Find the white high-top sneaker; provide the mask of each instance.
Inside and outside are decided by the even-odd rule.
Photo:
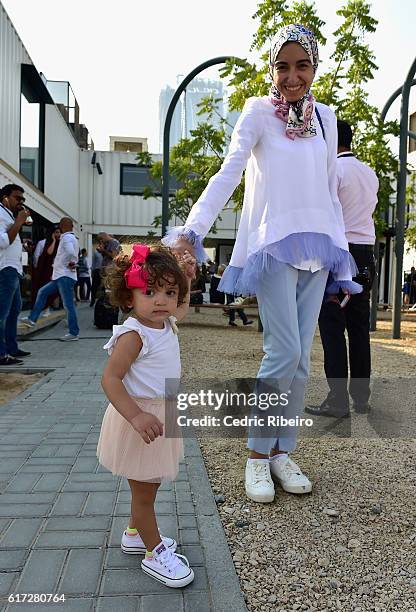
[[[269,503],[274,501],[275,490],[270,471],[269,461],[253,459],[255,460],[248,460],[246,465],[245,480],[245,486],[247,497],[254,501],[262,503]]]
[[[152,552],[151,558],[146,555],[141,564],[141,568],[146,574],[171,588],[180,588],[185,586],[194,580],[194,572],[189,566],[189,562],[185,556],[180,555],[165,547],[163,543],[159,543]]]
[[[133,535],[129,535],[124,530],[121,542],[121,548],[124,553],[129,554],[146,554],[146,547],[139,533]],[[172,538],[161,536],[161,539],[166,549],[170,549],[173,551],[175,551],[177,547],[177,542]]]
[[[310,493],[312,489],[312,484],[308,478],[304,475],[298,465],[286,454],[278,454],[271,459],[270,464],[270,468],[272,477],[279,482],[280,486],[287,492],[295,494],[301,494]]]

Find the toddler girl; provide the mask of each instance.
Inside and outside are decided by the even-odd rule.
[[[194,573],[185,557],[175,553],[177,543],[173,538],[161,536],[158,530],[154,507],[155,497],[162,479],[174,480],[177,474],[179,462],[183,456],[183,445],[181,437],[165,437],[165,385],[167,379],[179,379],[181,374],[180,357],[176,323],[184,317],[189,307],[189,287],[195,271],[195,260],[188,251],[183,251],[175,257],[166,247],[135,244],[130,258],[126,255],[119,255],[107,272],[107,283],[111,291],[111,303],[129,314],[123,324],[114,326],[112,337],[104,347],[110,355],[102,379],[102,386],[110,402],[103,419],[97,452],[100,463],[113,473],[127,478],[131,489],[131,515],[128,527],[122,536],[121,547],[126,554],[145,554],[141,566],[145,573],[170,587],[183,587],[193,581]]]

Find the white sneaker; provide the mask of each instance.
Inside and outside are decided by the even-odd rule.
[[[63,336],[64,337],[59,338],[60,341],[65,341],[63,342],[71,341],[75,341],[79,340],[79,336],[76,336],[69,333],[68,333]]]
[[[308,478],[303,473],[297,464],[285,454],[275,455],[270,462],[270,468],[272,477],[277,480],[281,487],[287,492],[295,494],[303,494],[311,492],[312,488],[312,484]]]
[[[26,326],[31,328],[36,327],[36,323],[31,320],[27,315],[26,317],[22,317],[20,320],[21,323]]]
[[[238,297],[234,299],[234,301],[226,305],[230,306],[233,306],[242,305],[244,301],[245,300],[241,297]]]
[[[245,486],[247,497],[254,501],[262,503],[268,503],[273,502],[275,494],[275,490],[270,471],[270,466],[268,461],[254,459],[247,461],[245,476]]]
[[[152,552],[152,558],[146,557],[142,560],[141,565],[142,570],[148,575],[169,587],[176,588],[184,587],[194,580],[194,572],[189,566],[189,562],[185,556],[177,554],[170,549],[166,549],[164,543],[159,543]]]
[[[128,535],[124,530],[121,542],[121,549],[124,553],[129,554],[145,554],[146,550],[146,547],[141,537],[138,533],[132,536]],[[161,539],[166,548],[171,550],[174,552],[177,547],[177,542],[172,538],[161,536]]]
[[[47,317],[51,314],[51,310],[52,309],[48,308],[44,310],[40,316],[42,317],[40,318]]]

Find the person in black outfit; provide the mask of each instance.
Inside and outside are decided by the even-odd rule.
[[[203,276],[199,267],[196,267],[196,277],[192,280],[190,290],[190,305],[197,305],[203,303],[203,294],[205,291],[205,280]]]
[[[416,300],[416,271],[414,266],[412,266],[410,272],[407,276],[406,281],[408,283],[409,287],[409,304],[411,305],[415,304]]]
[[[370,321],[370,293],[375,275],[374,246],[375,236],[372,214],[377,202],[378,180],[373,170],[355,158],[351,151],[352,131],[348,123],[338,120],[338,158],[337,163],[338,195],[342,206],[347,238],[349,242],[349,249],[358,267],[358,274],[353,280],[363,285],[363,293],[352,295],[343,309],[340,304],[345,295],[331,296],[330,300],[323,303],[319,318],[319,328],[324,351],[324,366],[329,388],[328,396],[320,406],[306,406],[305,411],[316,416],[327,416],[340,417],[349,416],[349,393],[352,397],[354,410],[359,413],[365,413],[369,411],[371,363],[369,327]],[[349,349],[350,382],[348,390],[348,362],[345,329],[348,335]]]
[[[210,303],[225,304],[230,304],[235,300],[235,296],[231,294],[224,294],[224,292],[218,291],[218,286],[226,266],[222,265],[219,265],[216,273],[211,276],[210,295]],[[227,310],[229,318],[229,326],[238,326],[235,322],[236,311],[244,325],[250,325],[254,322],[250,320],[249,321],[243,309],[235,309],[231,308]]]
[[[220,264],[217,269],[216,273],[214,273],[211,277],[209,295],[210,293],[210,303],[219,304],[225,304],[225,296],[224,292],[218,290],[218,286],[221,280],[222,275],[225,269],[224,265]]]

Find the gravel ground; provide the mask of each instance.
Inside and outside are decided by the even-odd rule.
[[[256,504],[246,499],[244,490],[245,440],[200,438],[202,451],[214,493],[220,496],[218,507],[249,611],[315,610],[320,611],[377,611],[416,610],[416,518],[415,507],[416,491],[415,460],[415,439],[341,438],[327,436],[316,440],[301,437],[294,458],[315,484],[311,495],[293,496],[278,488],[274,504]],[[204,378],[229,379],[235,377],[255,377],[262,356],[261,335],[252,327],[229,328],[220,311],[203,311],[199,314],[191,312],[180,330],[184,381],[201,378],[201,363]],[[391,322],[381,321],[372,337],[373,372],[375,376],[397,378],[400,392],[401,377],[414,377],[416,363],[416,321],[403,323],[403,339],[390,339]],[[323,375],[323,357],[319,336],[316,336],[313,348],[311,370],[316,377]],[[364,416],[353,416],[353,426],[359,432]],[[320,385],[320,399],[325,398],[326,390]]]

